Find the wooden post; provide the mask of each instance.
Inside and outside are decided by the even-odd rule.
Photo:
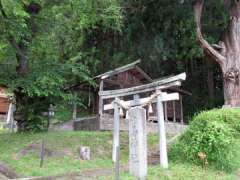
[[[167,106],[167,102],[164,102],[164,111],[165,121],[168,122],[168,113]]]
[[[45,152],[44,141],[44,139],[42,139],[42,141],[40,153],[40,167],[44,166],[43,165]]]
[[[73,102],[73,112],[72,117],[74,121],[76,120],[77,116],[77,106],[76,102]],[[77,92],[74,92],[74,96],[76,99],[77,96]]]
[[[94,114],[95,110],[95,104],[96,100],[95,96],[95,92],[93,92],[93,97],[92,104],[93,102],[92,109],[92,114]]]
[[[9,109],[8,110],[6,123],[7,123],[9,130],[11,130],[11,132],[14,132],[14,115],[13,114],[15,110],[15,107],[13,103],[11,102],[9,106]]]
[[[115,180],[119,180],[120,178],[119,179],[120,173],[120,161],[119,163],[120,159],[120,149],[118,145],[117,149],[116,153],[117,151],[116,155],[118,156],[116,156],[115,169]]]
[[[147,139],[146,118],[146,110],[139,106],[138,106],[130,108],[128,113],[129,119],[129,171],[131,175],[135,176],[140,179],[142,179],[146,178],[147,174]]]
[[[103,113],[103,100],[101,95],[99,95],[99,110],[100,120],[101,118],[101,117]],[[99,92],[103,91],[103,80],[101,80],[99,87]]]
[[[173,107],[173,122],[176,123],[176,105],[175,100],[172,101]]]
[[[121,148],[120,147],[120,144],[119,139],[120,139],[119,135],[120,131],[120,120],[119,107],[115,102],[114,105],[114,123],[113,138],[113,143],[112,158],[113,162],[116,162],[117,158],[117,147]]]
[[[11,102],[8,109],[7,118],[7,124],[10,124],[11,123],[12,111],[13,104]]]
[[[183,114],[183,109],[182,96],[180,94],[180,103],[181,117],[181,124],[184,124],[184,120],[182,119],[184,119]]]
[[[160,163],[161,167],[166,168],[168,168],[168,164],[167,149],[166,138],[166,134],[164,122],[164,117],[163,104],[161,99],[161,95],[160,94],[157,98],[157,114],[159,129],[159,142],[160,158]]]

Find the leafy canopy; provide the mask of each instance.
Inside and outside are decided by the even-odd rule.
[[[60,0],[62,1],[55,0],[51,1],[43,0],[23,0],[19,1],[11,0],[1,0],[0,27],[0,62],[2,71],[0,73],[0,83],[7,86],[13,91],[19,89],[27,96],[44,96],[68,97],[65,88],[79,81],[87,81],[91,82],[90,76],[95,70],[99,61],[96,56],[97,48],[92,42],[89,42],[89,37],[91,37],[92,33],[100,28],[106,31],[110,29],[114,31],[119,31],[121,27],[121,20],[122,18],[120,8],[116,0]],[[18,44],[23,43],[27,50],[27,54],[29,70],[25,76],[20,76],[16,70],[18,63],[16,56],[18,50],[11,41],[13,39]]]

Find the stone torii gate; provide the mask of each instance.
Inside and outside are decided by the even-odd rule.
[[[100,98],[105,99],[109,99],[116,98],[111,104],[104,105],[104,110],[114,109],[114,121],[113,144],[112,158],[115,163],[117,159],[117,149],[119,149],[120,143],[120,111],[125,108],[126,112],[126,117],[129,121],[129,170],[131,174],[139,178],[143,178],[147,176],[147,140],[146,117],[146,110],[143,108],[157,102],[157,115],[159,131],[159,139],[160,161],[160,165],[164,168],[168,168],[167,146],[166,139],[166,134],[164,122],[164,117],[163,102],[175,100],[179,99],[179,93],[171,93],[169,94],[161,91],[165,89],[174,86],[181,86],[181,82],[186,79],[186,75],[187,74],[183,73],[176,76],[160,80],[152,83],[134,87],[130,88],[108,91],[99,91]],[[130,96],[130,94],[134,96],[133,100],[127,101],[120,100],[121,97]],[[151,96],[143,98],[140,98],[140,93],[153,92]]]

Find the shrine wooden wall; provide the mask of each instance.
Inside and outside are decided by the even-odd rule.
[[[2,87],[0,87],[0,114],[6,114],[8,112],[9,102],[8,97],[7,99],[5,92],[6,94],[6,88]]]

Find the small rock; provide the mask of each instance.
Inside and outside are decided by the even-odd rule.
[[[90,160],[90,147],[89,147],[84,146],[80,147],[80,159],[85,160]]]

